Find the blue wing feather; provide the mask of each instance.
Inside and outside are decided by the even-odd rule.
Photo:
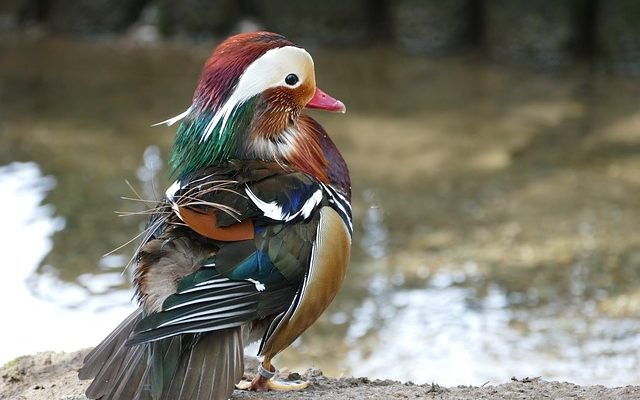
[[[228,278],[234,280],[241,280],[252,279],[264,283],[262,284],[280,282],[284,280],[284,276],[280,273],[267,254],[260,250],[258,250],[246,258],[234,267],[232,271],[228,274]]]

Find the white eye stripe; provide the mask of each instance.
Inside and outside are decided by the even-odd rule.
[[[313,58],[303,49],[292,46],[285,46],[268,51],[248,66],[239,79],[234,91],[224,104],[216,113],[206,128],[200,142],[206,140],[217,127],[218,132],[222,132],[233,110],[246,101],[270,88],[286,85],[285,79],[290,74],[296,74],[299,80],[297,84],[289,87],[297,87],[303,82],[311,80],[315,86],[315,79],[313,67]]]

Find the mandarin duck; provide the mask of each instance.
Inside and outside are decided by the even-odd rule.
[[[344,113],[345,106],[316,87],[313,59],[307,51],[278,34],[263,32],[234,35],[218,46],[205,64],[191,105],[185,112],[164,122],[169,125],[180,121],[169,161],[175,180],[153,212],[135,256],[134,286],[140,306],[87,355],[79,372],[80,379],[93,379],[85,394],[91,399],[188,399],[207,400],[228,398],[236,387],[253,390],[287,390],[304,388],[308,383],[276,382],[272,359],[287,347],[318,319],[339,291],[349,263],[352,230],[349,173],[343,157],[320,124],[302,112],[306,107]],[[243,381],[244,346],[258,339],[261,362],[254,380]]]

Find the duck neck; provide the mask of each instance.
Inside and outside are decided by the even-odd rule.
[[[232,159],[258,159],[277,162],[291,168],[305,172],[326,184],[331,184],[337,187],[350,197],[350,186],[349,173],[345,162],[335,145],[320,124],[309,116],[301,115],[293,120],[289,118],[283,119],[277,134],[265,129],[259,118],[260,113],[256,113],[256,101],[250,100],[227,112],[193,109],[188,112],[177,131],[170,159],[172,175],[179,178],[189,175],[200,169]]]
[[[189,112],[177,130],[170,157],[171,175],[179,177],[188,175],[202,168],[234,158],[241,158],[242,148],[241,144],[245,141],[246,135],[253,113],[254,101],[249,100],[230,110],[219,110],[215,112],[205,109],[199,110],[196,105],[192,106],[193,110]]]

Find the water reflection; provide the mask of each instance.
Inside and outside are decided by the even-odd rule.
[[[38,351],[67,349],[75,347],[88,346],[114,319],[123,315],[121,309],[110,307],[101,316],[88,306],[92,299],[91,294],[81,288],[77,283],[60,281],[53,267],[45,266],[40,273],[36,273],[39,265],[52,248],[52,235],[65,228],[65,219],[56,215],[53,206],[40,204],[49,191],[55,188],[57,180],[50,176],[43,176],[38,165],[33,162],[15,162],[0,168],[0,209],[5,210],[3,214],[3,228],[0,232],[3,271],[0,286],[2,302],[5,306],[3,313],[5,321],[0,348],[0,360],[5,362],[14,357]],[[87,308],[81,310],[69,309],[80,304]],[[78,329],[80,322],[87,325]]]
[[[640,235],[640,107],[640,82],[595,75],[583,68],[551,75],[478,63],[475,59],[431,60],[405,57],[381,49],[316,54],[319,83],[349,105],[346,116],[318,115],[343,151],[352,171],[356,225],[352,264],[346,286],[323,318],[279,359],[276,365],[302,369],[314,364],[332,375],[357,374],[445,384],[483,384],[525,375],[607,385],[640,383]],[[72,349],[97,343],[132,307],[129,271],[122,272],[133,250],[119,247],[138,233],[144,217],[118,217],[113,211],[140,212],[146,204],[120,197],[155,199],[169,184],[165,163],[174,128],[148,126],[187,107],[201,64],[212,46],[167,45],[160,47],[134,47],[111,43],[70,42],[54,38],[31,41],[21,38],[0,43],[3,58],[0,69],[0,166],[4,209],[11,209],[9,228],[2,230],[0,260],[4,268],[0,303],[21,304],[8,317],[15,329],[0,347],[0,362],[22,353],[45,349]],[[45,326],[52,334],[37,336]]]
[[[582,383],[605,382],[610,385],[622,385],[639,380],[637,349],[640,344],[640,322],[634,318],[614,319],[598,317],[593,304],[585,304],[569,312],[548,306],[532,310],[514,309],[505,291],[497,285],[489,285],[485,294],[479,298],[473,287],[473,282],[484,278],[469,276],[460,281],[460,276],[439,273],[431,278],[429,284],[423,289],[403,290],[397,287],[382,295],[372,296],[357,309],[347,335],[351,350],[348,354],[348,361],[356,374],[422,382],[438,377],[437,382],[446,385],[458,385],[461,381],[478,385],[485,382],[500,383],[512,376],[542,376]]]
[[[154,145],[150,145],[144,150],[143,157],[143,165],[138,168],[136,175],[139,181],[142,185],[142,199],[153,200],[157,201],[162,197],[159,195],[165,191],[157,187],[159,174],[163,169],[163,161],[160,154],[160,148]]]
[[[387,255],[388,233],[383,220],[383,211],[378,203],[372,190],[366,190],[363,195],[363,200],[366,207],[362,222],[362,237],[360,241],[360,245],[364,252],[374,259],[382,258]]]

